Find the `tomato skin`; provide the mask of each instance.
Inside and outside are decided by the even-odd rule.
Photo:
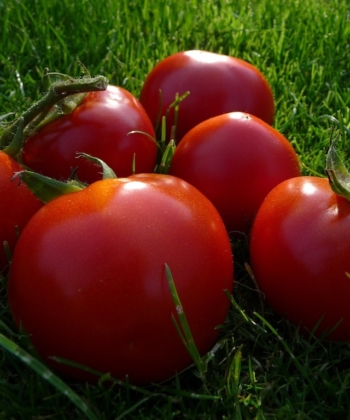
[[[160,108],[163,116],[173,102],[176,94],[182,95],[189,90],[190,94],[180,103],[177,133],[177,138],[179,142],[187,132],[201,122],[217,115],[235,111],[247,112],[257,116],[269,124],[274,121],[274,100],[272,91],[264,76],[257,68],[243,60],[229,56],[205,51],[191,50],[193,51],[178,52],[157,63],[146,78],[140,93],[140,100],[154,124],[156,123]],[[167,138],[169,139],[171,127],[174,123],[174,113],[171,109],[167,122]],[[163,94],[160,99],[160,89]]]
[[[282,316],[287,315],[291,322],[301,326],[301,330],[305,332],[311,331],[322,316],[325,316],[314,335],[318,336],[332,328],[341,318],[343,320],[339,327],[326,338],[343,341],[350,340],[350,308],[349,304],[350,288],[350,281],[346,274],[350,272],[350,203],[344,198],[337,195],[332,191],[327,178],[309,177],[305,176],[284,181],[269,193],[258,212],[252,228],[250,246],[251,265],[259,287],[266,297],[267,301],[276,312]]]
[[[80,180],[88,184],[101,179],[101,171],[99,167],[84,159],[77,159],[77,152],[83,152],[104,160],[116,173],[118,177],[126,177],[132,174],[133,157],[136,153],[136,173],[153,172],[156,163],[157,153],[157,147],[154,141],[144,134],[136,133],[128,135],[129,132],[136,130],[142,131],[155,138],[155,133],[151,123],[145,111],[139,102],[131,93],[120,87],[114,86],[108,86],[107,91],[89,92],[83,102],[70,114],[63,116],[43,127],[35,134],[27,139],[23,147],[22,160],[24,164],[35,171],[56,179],[68,179],[71,175],[74,168],[79,167],[77,174]]]
[[[229,240],[222,221],[215,208],[200,192],[186,182],[168,175],[146,174],[132,176],[128,178],[98,181],[80,192],[63,196],[48,203],[33,217],[20,238],[14,256],[9,277],[9,304],[16,323],[22,323],[39,353],[52,367],[73,377],[91,380],[90,376],[81,371],[53,362],[50,356],[59,356],[78,362],[102,372],[110,372],[115,378],[124,379],[128,374],[131,382],[140,384],[165,380],[190,364],[191,360],[176,331],[170,315],[176,312],[166,279],[165,262],[169,266],[199,351],[203,353],[210,349],[219,334],[215,326],[224,323],[230,302],[223,290],[232,291],[233,275],[233,259]]]
[[[1,198],[0,203],[0,271],[3,272],[8,265],[8,263],[3,246],[4,241],[8,242],[9,248],[12,255],[17,241],[17,236],[21,233],[29,219],[43,205],[30,191],[23,183],[18,184],[18,180],[11,181],[16,172],[19,172],[24,169],[13,159],[5,153],[0,150],[0,194]]]
[[[274,186],[286,179],[300,175],[300,168],[298,158],[292,146],[285,137],[276,130],[256,117],[245,113],[235,112],[217,116],[203,122],[188,132],[176,148],[170,167],[169,173],[185,180],[193,185],[198,189],[215,205],[224,221],[228,232],[249,232],[251,224],[260,205],[267,194]]]

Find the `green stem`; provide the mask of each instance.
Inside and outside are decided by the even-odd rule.
[[[10,144],[3,149],[3,152],[15,159],[20,150],[22,146],[23,136],[24,126],[24,122],[23,117],[19,117],[21,118],[18,118],[18,122],[17,129],[14,135],[13,139]]]
[[[45,96],[33,105],[26,111],[22,114],[24,128],[28,126],[27,125],[37,118],[41,121],[40,115],[46,116],[52,107],[66,97],[75,94],[96,91],[106,90],[108,85],[107,79],[103,76],[97,76],[93,78],[85,78],[69,80],[61,80],[51,85],[49,90]],[[12,142],[18,130],[18,128],[21,123],[19,118],[5,130],[0,138],[0,148],[2,149]]]

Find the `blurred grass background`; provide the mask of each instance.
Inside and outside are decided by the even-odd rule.
[[[108,0],[101,2],[94,0],[69,1],[65,0],[0,0],[0,115],[21,112],[42,95],[41,78],[45,68],[75,76],[83,74],[78,61],[83,62],[92,75],[103,74],[114,84],[122,86],[138,96],[144,79],[156,62],[179,50],[200,49],[232,55],[248,61],[264,73],[273,90],[276,103],[275,127],[289,139],[299,155],[305,174],[324,174],[325,154],[328,147],[332,125],[328,115],[342,120],[346,127],[350,128],[350,6],[348,0],[288,0],[281,2],[273,0],[157,0]],[[330,343],[300,336],[297,328],[274,316],[257,291],[245,265],[248,260],[245,244],[234,244],[236,263],[236,279],[232,309],[218,350],[210,363],[205,386],[198,380],[194,367],[162,385],[136,390],[127,384],[91,385],[66,382],[98,419],[134,418],[139,419],[350,419],[350,349],[348,344]],[[50,384],[13,354],[5,350],[0,353],[0,419],[90,419],[80,405],[74,405],[60,389]],[[5,278],[3,281],[0,311],[0,331],[16,342],[22,343],[21,337],[13,328],[7,307]],[[342,145],[345,154],[350,152],[348,141],[344,137]]]

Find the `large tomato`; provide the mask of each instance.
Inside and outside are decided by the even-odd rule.
[[[5,153],[0,150],[0,193],[1,197],[0,202],[0,271],[3,271],[8,264],[8,262],[4,248],[4,240],[8,243],[10,252],[13,253],[19,235],[30,218],[43,204],[38,200],[24,184],[18,185],[18,181],[11,181],[15,173],[24,170],[17,162]]]
[[[218,210],[225,223],[228,231],[248,233],[254,217],[261,203],[269,191],[283,180],[300,175],[300,170],[298,158],[292,146],[282,134],[255,116],[238,112],[234,112],[214,117],[201,123],[187,133],[177,147],[172,160],[169,173],[185,180],[193,185],[209,198]]]
[[[329,339],[350,341],[350,277],[350,202],[333,192],[327,178],[309,177],[305,176],[285,181],[272,190],[265,199],[257,214],[251,233],[250,250],[251,265],[257,282],[267,301],[278,314],[288,317],[293,323],[300,326],[302,331],[311,331],[321,319],[321,321],[315,333],[318,336],[332,329],[338,322],[342,320],[337,329],[328,336]]]
[[[156,143],[148,136],[155,137],[155,133],[149,118],[139,101],[129,92],[120,87],[108,86],[107,90],[95,92],[89,92],[83,102],[71,113],[60,117],[42,128],[35,134],[27,139],[24,145],[21,158],[24,164],[35,171],[56,179],[68,179],[71,175],[74,168],[78,167],[77,176],[81,181],[89,183],[101,179],[100,168],[89,161],[76,158],[78,152],[83,152],[104,160],[114,171],[118,177],[125,177],[133,174],[133,160],[135,155],[136,173],[147,172],[153,172],[156,163],[157,153]],[[132,131],[141,131],[145,133],[138,133],[128,134]]]
[[[233,280],[233,260],[229,239],[223,223],[216,209],[200,192],[184,181],[168,175],[144,174],[122,179],[103,180],[92,184],[82,191],[62,196],[49,202],[31,219],[21,237],[16,248],[9,276],[9,304],[17,325],[22,324],[40,355],[55,368],[76,378],[91,379],[85,372],[52,362],[51,356],[60,356],[82,364],[102,372],[110,372],[115,378],[124,379],[128,375],[131,383],[143,383],[165,380],[190,364],[191,360],[172,322],[172,315],[177,313],[167,282],[165,264],[169,266],[197,346],[202,355],[210,349],[218,335],[217,326],[225,321],[229,305],[224,289],[231,291]]]
[[[202,121],[220,114],[236,111],[246,112],[257,116],[269,124],[272,124],[274,117],[274,99],[270,86],[261,72],[254,66],[243,60],[229,56],[205,51],[192,50],[192,51],[179,52],[168,57],[156,64],[147,77],[141,89],[140,100],[155,125],[159,115],[165,115],[168,108],[173,102],[176,94],[182,95],[188,91],[191,93],[180,103],[176,137],[178,141],[192,128]],[[169,113],[167,120],[167,133],[169,139],[171,127],[174,123],[174,108]]]

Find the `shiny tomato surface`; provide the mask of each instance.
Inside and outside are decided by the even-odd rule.
[[[120,87],[108,86],[107,91],[89,92],[83,102],[72,113],[62,116],[43,127],[35,134],[27,139],[23,147],[22,160],[25,165],[35,171],[56,179],[67,179],[71,176],[73,169],[78,168],[77,173],[78,178],[83,182],[90,183],[101,179],[101,168],[84,159],[77,159],[77,153],[85,153],[101,159],[111,167],[118,177],[127,177],[133,173],[133,160],[135,155],[135,165],[136,173],[145,172],[153,172],[156,163],[157,153],[156,143],[148,136],[155,137],[151,121],[140,103],[131,93]],[[138,133],[128,134],[135,130],[149,134]]]
[[[228,231],[234,234],[239,232],[248,233],[258,208],[269,191],[278,184],[286,179],[300,175],[300,169],[297,155],[288,140],[279,132],[255,116],[239,112],[234,112],[214,117],[201,123],[188,132],[176,148],[170,167],[170,174],[180,177],[193,185],[209,198],[218,210],[225,223]]]
[[[12,255],[19,236],[30,218],[43,204],[31,192],[24,183],[19,184],[18,180],[12,180],[15,173],[24,169],[13,159],[5,153],[0,150],[0,241],[0,272],[4,273],[5,268],[9,265],[3,245],[5,240],[8,244]]]
[[[140,93],[140,100],[155,126],[159,115],[166,115],[167,110],[174,101],[176,94],[183,95],[186,91],[191,93],[180,103],[178,118],[176,140],[180,141],[189,130],[206,119],[222,114],[235,111],[247,112],[257,116],[269,124],[274,121],[274,100],[272,91],[265,77],[256,67],[241,59],[221,54],[206,51],[192,50],[173,54],[158,62],[146,77]],[[174,121],[174,109],[170,109],[167,119],[167,138],[170,139],[170,131]]]
[[[333,192],[327,178],[309,177],[305,176],[285,181],[271,191],[260,208],[252,228],[250,246],[251,264],[257,282],[267,301],[276,312],[282,316],[286,316],[296,325],[300,325],[302,331],[311,332],[318,322],[323,318],[315,332],[316,337],[329,331],[341,320],[340,325],[327,338],[344,341],[350,340],[350,307],[349,303],[350,293],[350,202]]]
[[[60,356],[123,380],[127,374],[132,383],[145,383],[164,380],[190,365],[192,361],[173,324],[172,315],[177,313],[166,278],[165,263],[169,266],[196,344],[201,354],[210,350],[218,335],[216,327],[225,321],[230,303],[224,290],[232,291],[233,277],[233,259],[229,239],[223,223],[216,209],[200,192],[184,181],[168,175],[147,174],[131,176],[125,179],[111,179],[96,182],[79,192],[62,196],[48,203],[31,219],[21,237],[16,248],[9,276],[9,305],[17,325],[22,324],[40,355],[54,368],[75,378],[92,380],[89,374],[53,361],[50,356]]]

